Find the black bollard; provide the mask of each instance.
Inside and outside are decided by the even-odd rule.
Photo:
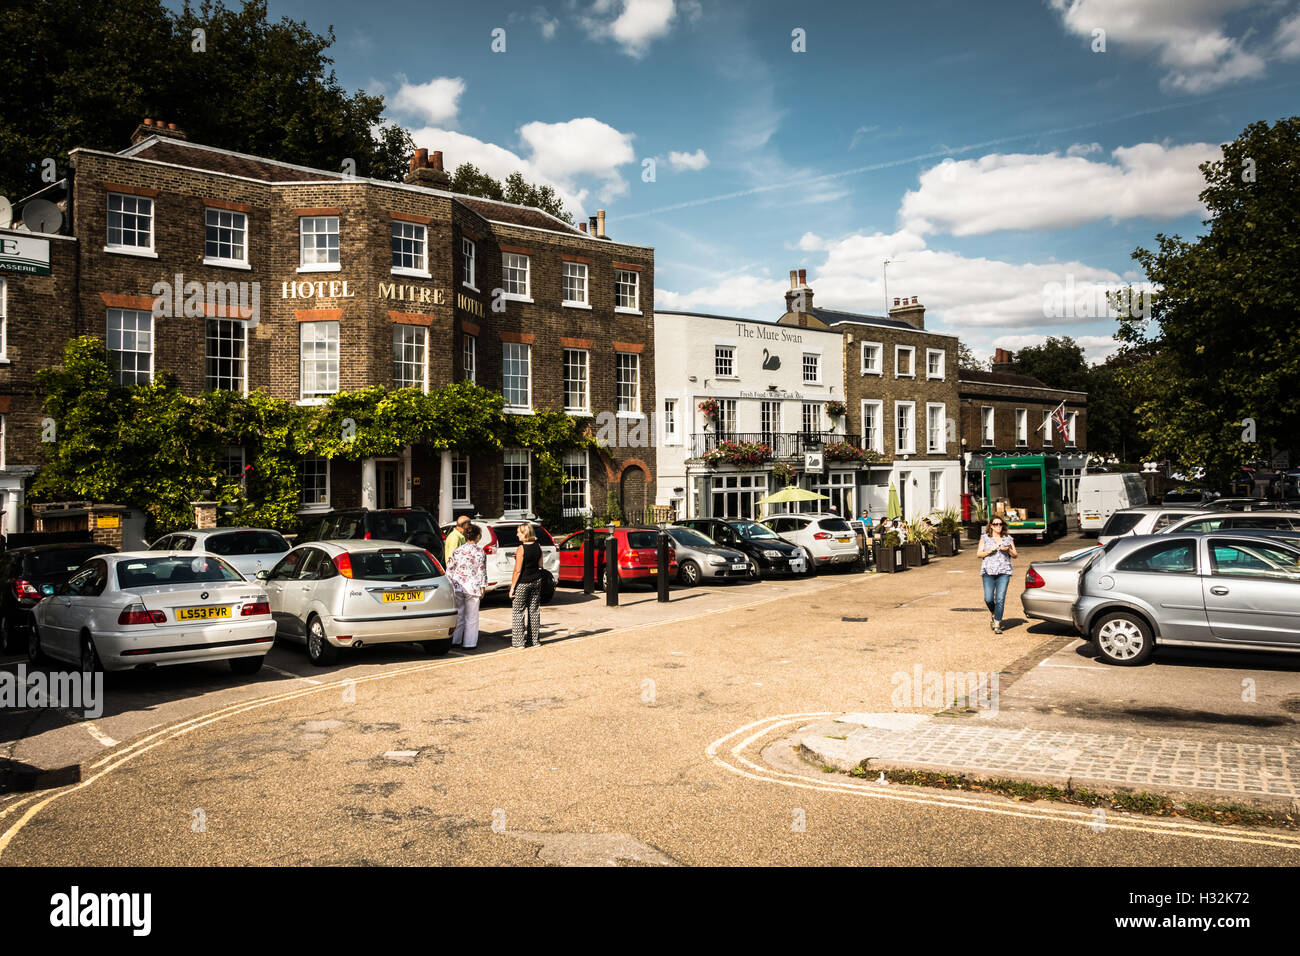
[[[669,536],[661,529],[658,535],[657,549],[658,565],[658,602],[666,604],[669,600]]]
[[[588,595],[594,594],[596,558],[594,528],[588,527],[583,533],[583,594]]]
[[[616,535],[611,533],[608,538],[605,550],[605,585],[607,606],[619,606],[619,579],[617,558],[618,552],[618,541]]]

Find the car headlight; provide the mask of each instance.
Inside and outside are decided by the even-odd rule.
[[[726,558],[718,556],[713,556],[708,559],[708,563],[713,566],[721,566],[725,565],[729,562]]]
[[[782,552],[778,550],[772,549],[762,551],[764,556],[770,558],[778,558],[782,557]]]

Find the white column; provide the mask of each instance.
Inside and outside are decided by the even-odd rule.
[[[453,520],[451,489],[452,479],[452,451],[445,450],[440,453],[440,472],[438,506],[438,521],[440,526],[450,524]]]
[[[362,464],[362,508],[377,509],[377,476],[376,463],[373,458],[366,458]]]

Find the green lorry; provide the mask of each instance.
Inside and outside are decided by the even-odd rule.
[[[1016,536],[1033,537],[1036,541],[1046,543],[1066,534],[1068,530],[1059,471],[1059,461],[1055,456],[1026,455],[989,457],[984,462],[984,495],[989,515],[1002,514],[1011,533]]]

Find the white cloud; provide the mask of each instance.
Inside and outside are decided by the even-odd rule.
[[[1277,55],[1285,59],[1300,59],[1300,12],[1290,19],[1280,23],[1275,36]]]
[[[676,16],[674,0],[597,0],[580,18],[580,22],[592,37],[598,39],[611,39],[620,45],[625,53],[635,58],[645,57],[652,42],[667,35]],[[698,18],[700,10],[696,3],[688,5],[687,15],[692,19]]]
[[[751,314],[761,317],[777,317],[784,311],[784,293],[788,286],[788,279],[774,279],[763,276],[739,275],[723,279],[710,285],[702,286],[688,292],[678,293],[661,288],[655,289],[655,307],[662,309],[714,312],[729,315],[742,315]]]
[[[990,154],[977,159],[945,162],[922,173],[918,188],[905,194],[899,215],[906,228],[919,232],[945,231],[957,236],[976,235],[1004,229],[1060,229],[1107,218],[1114,220],[1137,217],[1170,218],[1205,210],[1197,197],[1204,185],[1198,164],[1220,157],[1220,147],[1205,142],[1168,147],[1152,142],[1114,149],[1111,162],[1089,160],[1080,155],[1040,154]]]
[[[697,171],[705,168],[711,163],[703,148],[699,148],[693,153],[670,151],[668,157],[671,168],[675,171],[689,170],[690,171]]]
[[[1087,144],[1074,144],[1067,148],[1066,155],[1072,157],[1089,155],[1093,153],[1101,151],[1102,147],[1099,143],[1094,142]]]
[[[410,116],[417,122],[436,125],[453,125],[459,110],[459,99],[466,89],[466,82],[461,77],[437,77],[424,84],[411,84],[403,76],[401,86],[389,101],[392,108],[399,113]]]
[[[1140,54],[1153,54],[1165,72],[1160,83],[1166,90],[1197,94],[1263,75],[1267,66],[1264,57],[1244,46],[1243,38],[1227,35],[1224,20],[1228,14],[1251,6],[1269,6],[1272,0],[1048,0],[1051,7],[1060,14],[1065,29],[1092,42],[1095,29],[1105,30],[1108,51],[1112,44],[1130,47]]]

